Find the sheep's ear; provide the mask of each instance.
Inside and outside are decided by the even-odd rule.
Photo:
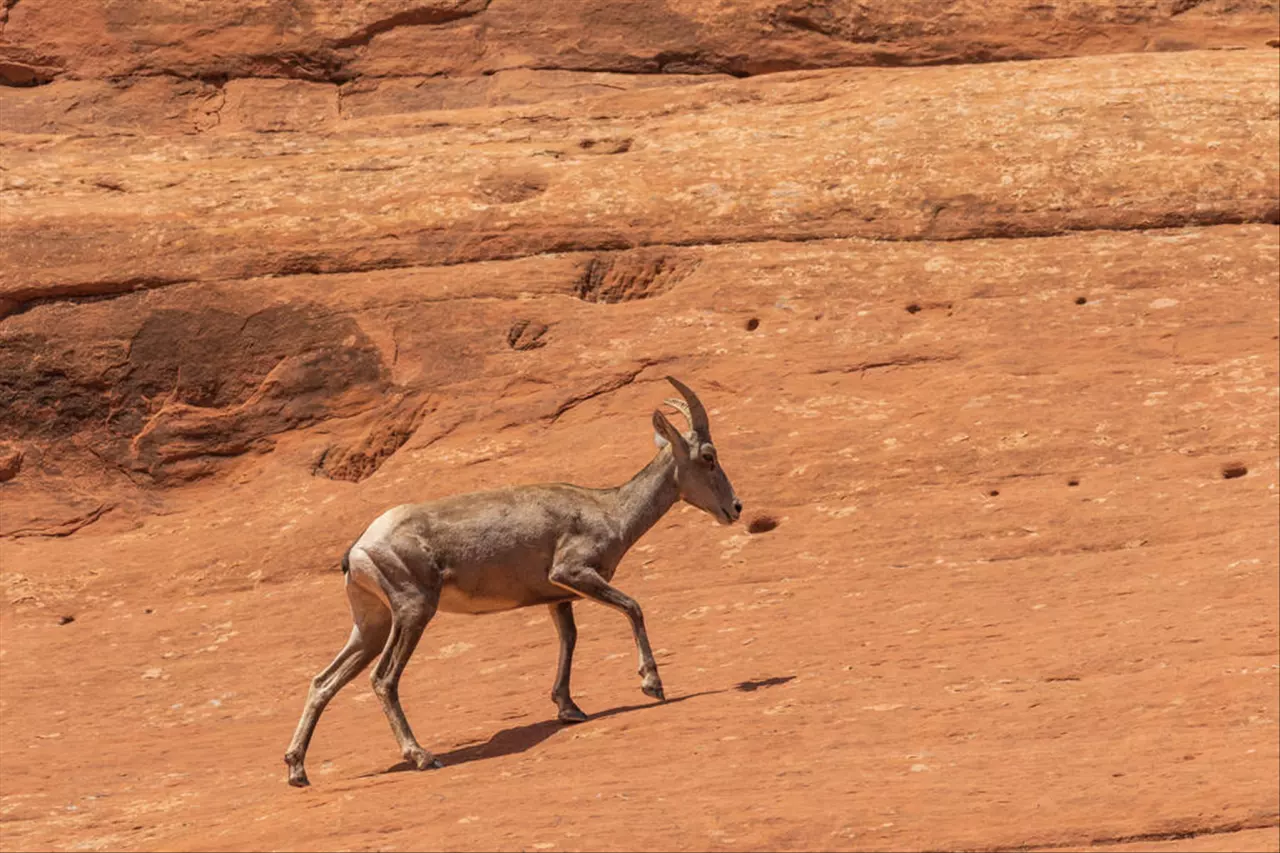
[[[670,445],[678,458],[687,459],[689,455],[689,446],[685,439],[660,410],[655,410],[653,414],[653,424],[655,431],[654,440],[659,448]]]

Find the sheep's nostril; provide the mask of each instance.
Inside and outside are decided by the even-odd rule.
[[[735,512],[740,515],[742,510],[743,505],[740,500],[734,500],[733,505]]]

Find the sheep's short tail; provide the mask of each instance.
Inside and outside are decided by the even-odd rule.
[[[349,574],[350,568],[350,560],[349,560],[351,548],[348,548],[344,553],[341,559],[341,570],[344,575]]]

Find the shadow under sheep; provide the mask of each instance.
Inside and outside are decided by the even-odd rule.
[[[461,747],[435,756],[445,767],[460,765],[475,761],[496,758],[525,752],[570,725],[554,719],[506,728],[492,735],[486,742]],[[612,708],[589,716],[588,723],[622,714],[674,704],[692,699],[732,692],[750,692],[787,683],[794,679],[795,674],[740,682],[732,688],[702,691],[671,698],[662,703],[646,702]],[[414,765],[407,761],[402,761],[386,769],[363,774],[358,778],[366,778],[414,770]]]

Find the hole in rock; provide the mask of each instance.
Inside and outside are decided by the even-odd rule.
[[[626,251],[597,254],[579,268],[572,289],[572,294],[586,302],[601,303],[617,303],[656,297],[669,290],[693,272],[699,264],[698,258],[690,253],[671,253],[658,249],[637,249]]]
[[[512,350],[526,351],[543,347],[547,344],[546,334],[549,328],[547,324],[534,322],[527,319],[515,321],[508,331],[507,336],[507,344]]]

